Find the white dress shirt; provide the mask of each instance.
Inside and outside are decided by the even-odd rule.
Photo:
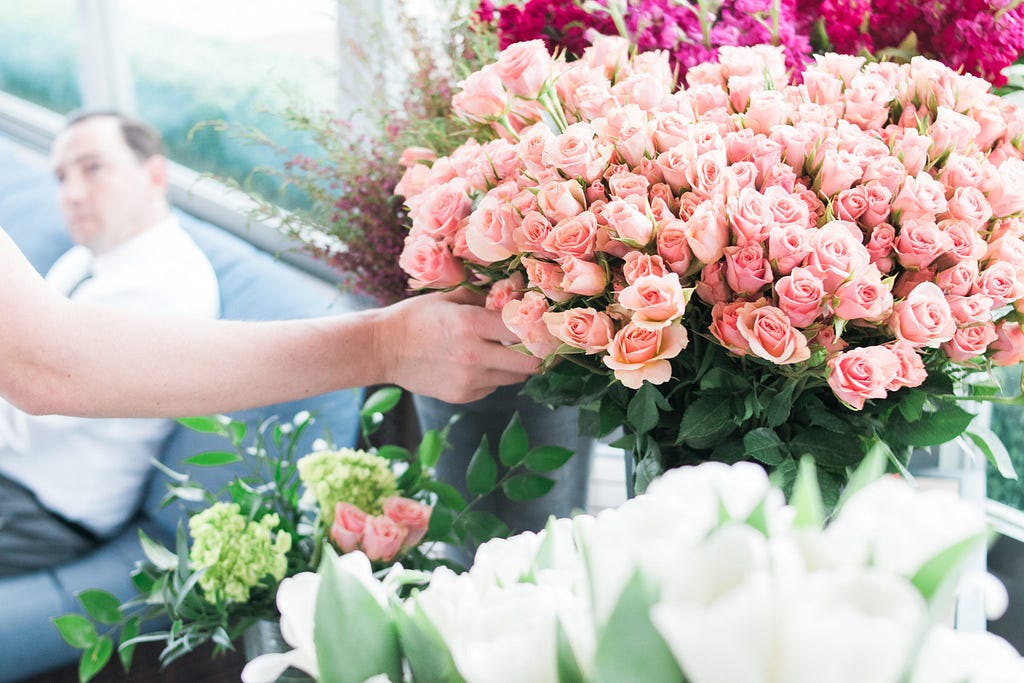
[[[103,419],[29,415],[0,400],[0,473],[30,489],[45,507],[103,536],[112,534],[129,518],[137,506],[153,460],[174,423],[166,419]],[[86,247],[76,246],[59,258],[46,276],[47,282],[74,300],[157,314],[207,318],[219,317],[220,301],[216,276],[208,259],[172,216],[109,252],[94,257]]]

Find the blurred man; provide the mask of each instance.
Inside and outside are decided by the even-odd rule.
[[[220,305],[216,276],[208,260],[171,214],[167,198],[167,166],[160,134],[142,122],[114,113],[89,113],[71,118],[53,144],[51,160],[59,185],[59,203],[69,233],[76,245],[57,261],[45,278],[54,288],[75,301],[162,314],[216,319]],[[0,399],[0,576],[11,575],[64,562],[88,551],[97,540],[114,534],[135,510],[154,457],[173,423],[150,419],[94,419],[28,415]]]

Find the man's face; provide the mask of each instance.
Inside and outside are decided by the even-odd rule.
[[[161,156],[140,162],[124,140],[117,119],[98,116],[73,125],[58,135],[53,145],[51,160],[59,185],[59,203],[70,235],[75,242],[100,253],[117,246],[150,226],[154,222],[154,209],[162,200],[166,189]]]

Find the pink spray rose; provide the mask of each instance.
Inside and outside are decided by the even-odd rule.
[[[775,291],[778,301],[778,307],[787,315],[794,326],[802,328],[807,327],[823,313],[824,309],[823,305],[825,293],[821,280],[806,269],[797,267],[790,274],[779,279],[775,285]]]
[[[485,308],[496,311],[502,311],[505,306],[509,301],[521,299],[526,286],[525,279],[521,272],[514,272],[510,277],[500,280],[492,285],[486,296]]]
[[[335,516],[329,534],[334,544],[344,553],[352,552],[359,547],[368,515],[356,506],[345,502],[338,502],[335,507]]]
[[[688,343],[687,333],[683,325],[675,324],[656,329],[646,329],[631,321],[617,332],[603,359],[605,365],[612,369],[616,378],[625,386],[632,389],[639,389],[645,380],[649,381],[653,384],[661,384],[671,379],[671,365],[669,360],[679,354]]]
[[[984,354],[992,342],[996,341],[998,337],[994,324],[990,321],[957,328],[951,340],[943,343],[941,347],[948,357],[955,362],[964,362]]]
[[[432,510],[430,506],[411,499],[398,496],[390,496],[384,500],[383,507],[384,515],[406,529],[407,533],[402,546],[403,550],[416,546],[426,534]]]
[[[607,314],[588,308],[574,308],[561,312],[548,312],[543,315],[543,319],[550,333],[564,343],[583,350],[588,354],[595,354],[605,350],[611,342],[614,335],[614,324]]]
[[[834,309],[835,316],[847,320],[861,320],[874,323],[882,322],[891,314],[894,303],[892,293],[883,282],[881,272],[873,265],[869,265],[863,270],[855,274],[852,279],[840,286],[836,292],[837,303]]]
[[[507,90],[521,97],[531,99],[536,98],[552,72],[553,64],[551,56],[542,40],[533,40],[511,44],[499,54],[495,67],[497,75]]]
[[[367,518],[362,537],[361,548],[368,558],[372,561],[390,562],[401,551],[409,531],[387,516],[371,516]]]
[[[895,352],[883,346],[856,348],[833,356],[828,362],[829,372],[828,383],[837,397],[845,403],[857,410],[863,409],[866,398],[885,398],[887,394],[886,388],[897,377],[901,366],[900,361]]]
[[[737,329],[750,346],[750,353],[779,365],[798,363],[808,359],[810,354],[806,339],[802,333],[794,327],[784,312],[774,306],[761,306],[756,308],[740,309],[737,321]]]
[[[920,386],[927,378],[927,371],[920,355],[915,348],[907,342],[901,340],[886,345],[886,347],[893,351],[899,360],[899,369],[895,378],[886,387],[886,391],[894,391],[902,387],[913,387]]]
[[[737,246],[725,248],[726,272],[726,280],[731,289],[743,296],[750,296],[756,294],[772,281],[773,277],[770,263],[765,256],[763,246],[759,243],[753,242],[741,247]]]
[[[1004,366],[1016,365],[1024,360],[1024,331],[1017,322],[1002,321],[996,325],[997,339],[988,347],[994,352],[991,356],[991,360],[995,365]]]
[[[619,292],[618,303],[628,310],[633,311],[632,321],[639,327],[654,329],[664,328],[683,316],[688,299],[687,293],[682,287],[677,274],[671,272],[662,276],[649,275],[638,278],[634,283]]]
[[[602,264],[572,256],[568,256],[560,261],[564,274],[560,287],[568,293],[586,296],[594,296],[604,292],[607,282],[607,272]]]
[[[915,286],[905,299],[895,304],[893,314],[889,320],[889,325],[897,339],[905,340],[915,347],[930,346],[952,339],[956,329],[950,308],[942,291],[932,282],[923,282]]]
[[[465,280],[465,269],[448,247],[425,234],[415,235],[409,234],[399,260],[400,267],[411,276],[410,285],[414,288],[426,288],[443,289],[456,286]]]
[[[519,337],[523,344],[535,357],[545,358],[555,351],[559,345],[559,341],[550,334],[543,320],[543,314],[547,312],[549,308],[546,298],[538,292],[530,291],[524,295],[523,299],[508,302],[502,312],[502,319],[507,328]]]
[[[467,77],[461,84],[462,90],[454,95],[452,99],[452,107],[456,114],[474,122],[483,123],[489,123],[505,113],[508,96],[500,77],[493,65],[489,65]]]

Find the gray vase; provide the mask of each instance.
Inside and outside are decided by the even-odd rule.
[[[419,424],[423,430],[444,428],[453,414],[461,414],[461,418],[452,428],[448,438],[453,447],[443,455],[437,467],[437,478],[452,485],[469,498],[465,483],[467,467],[485,433],[488,437],[492,452],[496,457],[501,435],[517,410],[528,436],[530,447],[555,445],[572,449],[575,454],[562,468],[547,475],[557,481],[551,491],[539,499],[525,502],[510,501],[499,490],[480,501],[475,508],[495,514],[515,532],[542,529],[550,516],[566,517],[576,512],[586,510],[593,439],[580,437],[578,427],[579,410],[575,407],[547,408],[520,394],[522,384],[501,388],[486,398],[472,403],[456,405],[421,396],[415,396]]]
[[[287,652],[293,648],[283,639],[278,620],[260,619],[243,632],[243,645],[246,661],[251,660],[262,654]],[[277,683],[313,683],[314,679],[302,671],[293,668],[289,668],[277,679]]]

